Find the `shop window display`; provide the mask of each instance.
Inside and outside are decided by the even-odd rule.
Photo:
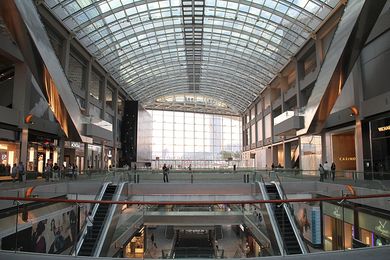
[[[20,144],[18,143],[8,142],[4,141],[0,141],[0,174],[1,176],[5,176],[9,175],[12,169],[14,163],[19,164]]]

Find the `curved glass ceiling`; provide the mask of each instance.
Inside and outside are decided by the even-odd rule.
[[[339,0],[256,0],[252,1],[190,0],[137,1],[127,0],[45,0],[45,4],[63,23],[112,75],[130,95],[134,99],[146,104],[152,104],[158,96],[191,93],[213,97],[227,104],[236,112],[243,112],[261,91],[299,49],[337,4]]]

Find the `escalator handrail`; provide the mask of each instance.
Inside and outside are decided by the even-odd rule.
[[[294,217],[291,212],[291,205],[288,203],[283,203],[283,207],[285,211],[290,223],[302,253],[303,254],[307,254],[308,252],[307,248],[301,236],[301,234],[298,228]],[[280,186],[280,182],[276,182],[272,181],[276,188],[280,197],[284,199],[287,199],[287,197],[281,185]]]
[[[260,237],[261,235],[261,239],[258,237],[256,238],[260,241],[262,240],[266,242],[263,243],[271,245],[271,242],[267,235],[262,232],[260,228],[257,227],[256,223],[253,222],[248,216],[244,214],[244,218],[243,223],[248,227],[249,225],[257,231],[255,232],[259,232]],[[252,232],[253,234],[253,231]]]
[[[286,255],[286,252],[282,237],[281,238],[281,233],[273,210],[270,203],[265,203],[266,208],[268,213],[271,224],[281,255],[284,256]],[[266,187],[263,177],[261,177],[262,182],[257,182],[258,184],[264,200],[269,200],[269,198]]]
[[[108,230],[116,209],[117,208],[117,204],[111,204],[108,211],[106,216],[104,219],[103,225],[99,235],[97,239],[96,245],[92,253],[94,257],[99,257],[105,241]],[[117,201],[119,200],[124,186],[127,182],[123,182],[118,185],[112,198],[112,201]]]
[[[76,251],[71,253],[72,255],[76,255],[77,256],[84,242],[84,240],[87,230],[86,224],[84,224],[81,231],[79,235],[79,239],[76,245]],[[99,200],[100,201],[102,199],[107,188],[110,183],[111,182],[104,182],[99,193],[96,195],[95,200]],[[94,204],[91,214],[91,215],[94,220],[95,215],[100,204],[96,203],[97,204]]]

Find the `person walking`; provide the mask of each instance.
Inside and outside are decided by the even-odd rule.
[[[18,169],[19,178],[19,182],[22,182],[26,180],[25,175],[24,165],[23,162],[19,162]]]
[[[331,169],[332,180],[334,183],[335,178],[336,166],[334,162],[332,162]]]
[[[53,181],[55,181],[59,180],[59,170],[60,170],[58,165],[57,164],[56,162],[53,167]]]
[[[18,175],[18,168],[16,164],[17,163],[14,163],[12,169],[12,173],[11,173],[13,184],[16,180],[16,176]]]
[[[50,177],[51,171],[51,167],[49,163],[46,163],[45,170],[44,168],[45,176],[45,181],[48,182]]]
[[[77,167],[75,163],[74,162],[71,166],[73,180],[74,178],[76,181],[77,177],[77,172],[76,171]]]
[[[319,169],[320,178],[320,182],[323,182],[324,180],[325,171],[323,166],[321,165],[323,164],[319,164],[319,168],[318,171]]]
[[[164,183],[166,182],[170,182],[169,181],[168,179],[169,169],[166,165],[167,164],[164,164],[162,170],[163,168],[163,179]]]

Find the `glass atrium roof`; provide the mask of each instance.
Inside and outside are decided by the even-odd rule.
[[[260,0],[248,1],[238,0],[234,1],[214,0],[178,0],[146,1],[128,0],[45,0],[45,4],[55,15],[111,74],[129,94],[133,99],[141,101],[145,105],[152,105],[161,96],[190,93],[211,97],[229,105],[235,113],[243,112],[264,88],[305,42],[337,5],[340,0]]]

